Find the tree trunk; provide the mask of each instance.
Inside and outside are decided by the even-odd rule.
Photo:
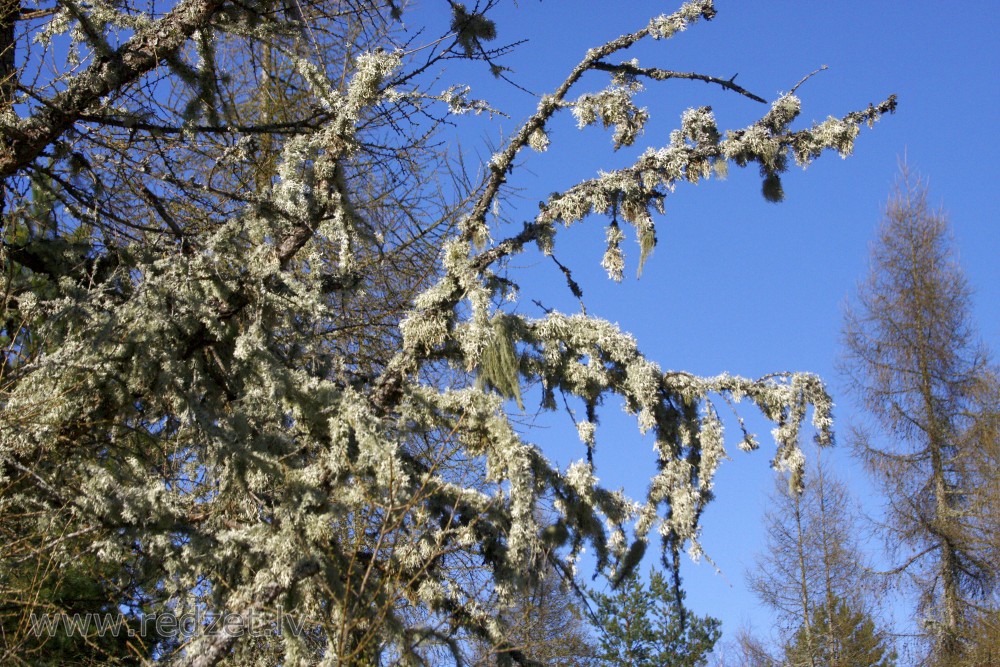
[[[809,591],[808,586],[808,573],[804,542],[805,536],[802,524],[801,505],[801,496],[796,496],[794,500],[797,547],[800,576],[800,594],[802,607],[803,625],[808,651],[808,667],[815,667],[815,643],[812,635]]]

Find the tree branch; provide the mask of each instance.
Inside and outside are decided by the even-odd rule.
[[[695,80],[718,85],[725,89],[733,91],[760,103],[766,103],[765,99],[752,93],[735,83],[736,74],[729,80],[693,72],[681,72],[656,68],[645,68],[626,63],[616,65],[602,61],[593,64],[593,69],[617,74],[621,73],[636,76],[641,76],[658,81],[663,81],[671,79],[678,79]]]
[[[105,97],[135,81],[178,51],[195,31],[205,27],[222,6],[226,0],[182,0],[171,12],[145,29],[139,31],[121,47],[107,57],[98,57],[61,92],[55,95],[34,115],[5,130],[6,140],[0,143],[0,179],[11,176],[34,160],[53,142]]]
[[[231,630],[226,624],[222,624],[218,633],[210,635],[186,649],[186,656],[173,663],[176,667],[210,667],[221,661],[237,640],[245,634],[245,627],[241,623],[235,630]],[[252,620],[254,615],[266,610],[277,598],[303,580],[318,573],[320,569],[317,562],[310,559],[299,563],[291,573],[286,584],[276,579],[268,583],[252,602],[246,605],[238,616],[248,622]]]
[[[486,215],[513,165],[515,157],[528,143],[532,134],[545,125],[562,104],[571,89],[586,72],[596,68],[596,64],[612,54],[630,47],[651,34],[650,25],[639,30],[610,41],[599,47],[589,50],[583,60],[576,66],[553,94],[542,98],[537,112],[526,121],[504,150],[490,161],[490,174],[481,195],[466,220],[463,232],[469,239],[475,235],[477,229],[484,224]],[[707,20],[716,15],[711,0],[702,0],[701,16]],[[676,20],[681,21],[680,13],[673,15]]]

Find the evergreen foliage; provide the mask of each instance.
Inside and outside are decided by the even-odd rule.
[[[896,654],[889,645],[885,634],[877,630],[874,620],[865,612],[854,608],[843,598],[832,598],[813,608],[810,631],[803,626],[798,629],[789,645],[785,647],[785,663],[790,667],[804,666],[819,667],[893,667],[896,663]],[[818,638],[814,649],[810,650],[810,634]]]
[[[624,577],[615,590],[608,593],[591,591],[590,595],[596,606],[594,623],[598,640],[597,664],[610,666],[625,665],[632,667],[702,667],[708,664],[708,658],[721,634],[719,621],[708,616],[698,617],[683,607],[684,594],[682,589],[655,568],[650,571],[647,584],[634,572]]]

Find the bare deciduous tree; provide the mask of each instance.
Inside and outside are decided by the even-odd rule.
[[[747,574],[749,585],[763,603],[774,612],[781,645],[775,656],[769,657],[765,644],[745,631],[740,639],[741,654],[750,661],[801,667],[883,667],[894,664],[894,654],[888,634],[877,626],[878,597],[867,570],[867,561],[860,546],[858,521],[853,502],[846,488],[818,458],[801,494],[779,480],[765,516],[768,549],[759,556],[755,568]]]
[[[982,548],[982,513],[975,511],[976,474],[972,469],[982,444],[984,417],[996,407],[983,400],[991,380],[986,349],[981,345],[971,321],[970,292],[955,255],[946,216],[928,205],[926,186],[905,168],[890,199],[871,256],[871,274],[860,286],[857,304],[848,310],[845,328],[846,353],[843,365],[855,391],[878,430],[878,440],[859,430],[857,448],[886,495],[886,520],[882,533],[898,560],[891,573],[913,584],[920,595],[920,618],[932,642],[934,658],[944,665],[959,664],[978,605],[995,583],[996,565]]]

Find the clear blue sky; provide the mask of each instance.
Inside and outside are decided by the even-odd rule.
[[[595,217],[561,235],[556,246],[558,259],[573,267],[590,311],[634,333],[643,351],[665,368],[713,375],[723,371],[755,377],[781,370],[813,371],[825,377],[834,393],[841,433],[857,415],[834,370],[844,303],[866,271],[868,248],[902,156],[930,181],[931,201],[949,211],[964,271],[975,290],[975,315],[987,345],[1000,350],[1000,234],[996,231],[1000,167],[991,152],[1000,124],[1000,90],[996,72],[1000,62],[1000,21],[995,2],[837,0],[827,2],[717,0],[718,17],[664,42],[651,43],[633,54],[645,65],[728,77],[770,100],[822,65],[830,66],[799,89],[805,122],[843,114],[896,93],[899,111],[859,137],[855,155],[845,161],[833,153],[783,179],[787,201],[776,205],[763,201],[757,169],[731,170],[729,179],[679,187],[658,222],[659,244],[639,281],[634,278],[638,248],[631,244],[629,277],[620,286],[606,280],[600,267],[604,221]],[[744,585],[744,572],[762,546],[761,515],[771,486],[769,426],[756,421],[764,446],[755,454],[733,453],[717,480],[718,499],[704,517],[704,545],[725,576],[705,564],[684,567],[690,607],[722,619],[727,638],[745,621],[765,631],[770,623]],[[507,211],[515,222],[532,217],[538,200],[604,168],[622,165],[646,147],[663,145],[685,107],[711,104],[722,127],[738,128],[756,119],[766,107],[701,83],[675,81],[648,87],[641,100],[654,118],[635,150],[613,154],[609,134],[593,128],[578,133],[568,115],[555,126],[549,153],[531,156],[510,184],[523,191]],[[649,17],[677,9],[678,2],[569,0],[522,0],[495,13],[500,41],[529,40],[503,62],[512,68],[510,78],[536,94],[552,90],[590,47],[642,26]],[[642,493],[654,462],[649,443],[638,439],[633,422],[609,404],[598,432],[597,472],[603,481]],[[470,72],[469,84],[512,117],[492,124],[473,122],[463,129],[463,148],[489,156],[486,140],[499,141],[498,127],[509,133],[536,107],[536,97]],[[533,296],[566,312],[576,308],[554,264],[515,260],[514,276],[523,285],[526,305]],[[552,427],[530,436],[564,464],[583,455],[571,433]],[[833,457],[852,488],[867,496],[863,477],[842,447]],[[594,75],[577,92],[599,89],[605,80]]]

